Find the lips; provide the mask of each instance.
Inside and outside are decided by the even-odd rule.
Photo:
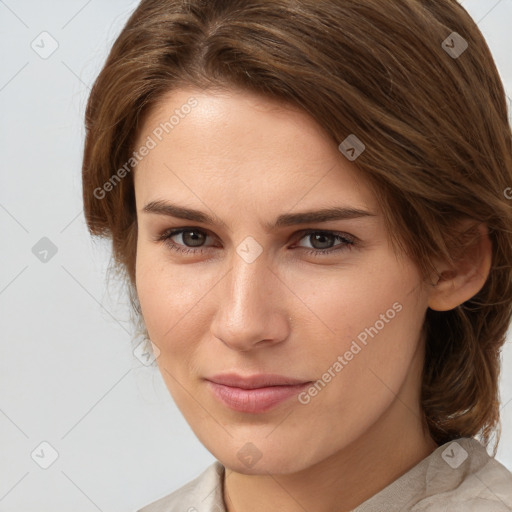
[[[243,389],[251,389],[274,386],[289,385],[296,385],[303,384],[311,381],[306,381],[283,376],[275,374],[260,374],[249,376],[242,376],[232,373],[228,374],[220,374],[206,379],[210,381],[227,386],[240,388]]]
[[[297,395],[306,387],[311,384],[311,381],[306,381],[274,374],[261,374],[249,376],[242,376],[235,374],[224,374],[206,378],[209,387],[215,397],[226,406],[236,411],[250,413],[261,413],[271,409],[292,397]]]

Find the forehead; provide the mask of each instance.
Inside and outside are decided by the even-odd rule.
[[[299,109],[249,92],[235,91],[212,92],[193,89],[179,89],[168,93],[147,113],[138,136],[137,148],[152,138],[154,148],[138,163],[135,174],[136,191],[148,198],[158,190],[163,197],[188,187],[188,193],[215,194],[217,200],[235,192],[242,201],[267,200],[267,204],[285,202],[291,208],[294,200],[304,202],[308,197],[316,199],[324,198],[327,203],[349,202],[354,206],[377,209],[375,198],[358,168],[341,154],[336,143],[311,116]]]

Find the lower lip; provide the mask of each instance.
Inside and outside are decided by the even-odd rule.
[[[292,397],[296,396],[312,383],[307,383],[296,385],[289,385],[275,386],[253,389],[244,389],[223,385],[208,381],[209,386],[213,393],[223,404],[232,409],[240,412],[253,413],[262,413],[275,407],[279,404]]]

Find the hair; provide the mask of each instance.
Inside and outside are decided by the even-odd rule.
[[[500,436],[499,397],[500,358],[512,311],[512,211],[506,191],[512,184],[512,133],[508,119],[506,95],[486,40],[466,10],[454,0],[212,0],[142,0],[115,41],[88,98],[85,117],[86,133],[82,168],[84,212],[90,234],[111,239],[114,267],[128,284],[133,312],[142,319],[135,286],[137,225],[132,172],[125,172],[113,182],[115,171],[132,158],[139,129],[147,115],[167,93],[180,88],[223,91],[239,89],[300,108],[320,124],[336,146],[353,134],[366,146],[354,163],[375,192],[395,251],[404,253],[415,263],[425,279],[437,270],[433,262],[438,257],[455,264],[467,245],[474,242],[475,229],[461,234],[456,221],[466,219],[486,224],[492,245],[492,267],[483,287],[475,296],[450,311],[427,310],[423,326],[426,340],[421,399],[424,426],[439,445],[461,437],[478,437],[486,447],[492,434],[497,433],[495,455]],[[450,54],[447,48],[454,37],[462,37],[469,47],[459,55]]]

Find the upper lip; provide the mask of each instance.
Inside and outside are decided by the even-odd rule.
[[[225,385],[231,387],[235,387],[243,389],[254,389],[263,387],[293,385],[304,384],[311,381],[306,381],[292,378],[275,374],[258,374],[247,376],[243,376],[236,374],[231,373],[227,374],[219,374],[205,379],[215,383]]]

